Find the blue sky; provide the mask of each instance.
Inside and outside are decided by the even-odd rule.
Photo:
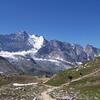
[[[100,0],[0,0],[0,34],[6,34],[19,31],[23,31],[32,32],[36,34],[43,35],[48,39],[59,39],[59,40],[73,43],[77,43],[83,45],[90,44],[100,47]]]

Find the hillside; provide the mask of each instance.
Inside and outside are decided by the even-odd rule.
[[[54,98],[62,98],[66,97],[73,98],[76,100],[100,100],[100,89],[99,91],[100,87],[100,57],[96,57],[94,60],[88,61],[80,66],[80,68],[73,68],[66,70],[65,71],[58,74],[49,80],[46,84],[56,86],[60,86],[56,89],[54,90],[49,94]]]
[[[20,71],[13,66],[13,64],[12,64],[5,58],[0,56],[0,74],[7,74],[5,75],[11,74],[20,73],[22,71]]]
[[[88,61],[78,67],[68,69],[58,74],[49,80],[47,83],[48,84],[56,86],[58,86],[62,84],[64,84],[68,82],[71,82],[72,80],[76,80],[74,79],[85,77],[83,76],[88,75],[94,73],[95,73],[95,72],[100,70],[100,57],[98,57],[93,60]]]

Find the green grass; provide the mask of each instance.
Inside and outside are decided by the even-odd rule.
[[[54,77],[49,80],[46,84],[56,86],[60,86],[62,84],[66,84],[64,83],[70,82],[69,76],[72,76],[72,80],[75,79],[76,79],[83,76],[94,72],[98,70],[99,68],[100,70],[100,57],[98,57],[94,60],[88,61],[81,65],[80,66],[79,68],[73,68],[67,69],[64,71],[58,74]],[[80,75],[81,72],[82,75]]]
[[[71,96],[69,95],[74,95],[72,96],[76,95],[77,99],[75,100],[100,100],[100,72],[95,73],[97,74],[92,74],[91,76],[82,78],[82,79],[75,81],[69,83],[71,84],[67,85],[64,85],[60,87],[59,88],[54,90],[54,91],[51,92],[51,96],[55,97],[59,95],[63,95],[63,94]],[[56,96],[55,96],[54,94],[56,94]]]
[[[83,100],[86,100],[84,99],[88,98],[88,100],[100,100],[100,72],[97,73],[92,75],[88,77],[86,77],[80,80],[73,82],[70,83],[69,86],[65,86],[67,87],[63,89],[69,90],[69,88],[74,88],[75,91],[73,92],[79,92],[79,95],[77,96],[84,98]]]

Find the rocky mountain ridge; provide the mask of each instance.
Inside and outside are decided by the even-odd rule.
[[[16,33],[7,35],[0,35],[0,56],[4,57],[5,58],[19,70],[21,70],[26,73],[34,75],[37,75],[42,73],[42,75],[45,74],[52,74],[56,73],[65,69],[73,66],[78,65],[88,60],[93,59],[94,59],[95,56],[99,56],[100,54],[100,49],[92,46],[93,45],[87,45],[85,48],[80,45],[76,44],[74,44],[63,42],[56,40],[49,40],[51,41],[46,40],[43,36],[31,35],[26,32],[20,32]]]

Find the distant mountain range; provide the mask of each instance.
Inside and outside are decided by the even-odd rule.
[[[51,75],[60,71],[62,71],[67,68],[77,66],[88,60],[93,59],[97,56],[99,56],[100,54],[100,49],[95,47],[91,45],[87,45],[84,49],[81,45],[77,44],[74,44],[63,42],[56,40],[49,40],[51,41],[46,40],[43,36],[31,35],[26,32],[17,32],[19,33],[15,33],[7,35],[0,35],[0,57],[1,55],[0,62],[0,72],[4,74],[7,73],[7,69],[6,67],[9,67],[5,62],[5,67],[4,69],[1,63],[1,62],[2,58],[5,58],[3,60],[12,65],[14,69],[10,68],[10,69],[14,70],[18,72],[23,72],[27,74],[36,75]],[[10,73],[12,72],[8,70],[9,74]]]

